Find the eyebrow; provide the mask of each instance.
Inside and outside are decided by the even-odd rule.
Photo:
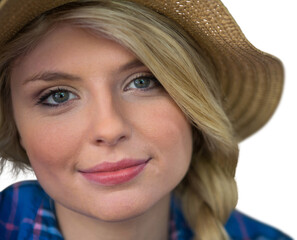
[[[131,69],[145,66],[139,59],[135,59],[127,63],[120,67],[118,71],[121,72],[123,72]]]
[[[26,83],[39,80],[48,81],[52,81],[61,79],[70,80],[81,80],[81,78],[77,76],[72,75],[67,73],[61,72],[56,72],[46,71],[37,74],[32,77],[27,78],[23,83],[23,85],[28,84]]]
[[[78,81],[82,79],[78,76],[77,76],[63,72],[57,71],[59,72],[48,71],[44,71],[46,72],[41,72],[34,75],[26,79],[23,83],[23,85],[27,84],[29,82],[33,82],[39,80],[48,81],[61,80],[61,79],[73,81]],[[141,67],[145,66],[141,61],[137,59],[133,59],[133,60],[121,66],[120,67],[117,71],[119,72],[123,72],[134,68]]]

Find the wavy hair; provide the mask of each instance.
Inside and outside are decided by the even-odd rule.
[[[232,126],[222,106],[221,93],[215,69],[211,62],[211,57],[207,56],[195,41],[179,26],[167,18],[151,10],[128,1],[106,0],[96,0],[94,1],[82,1],[65,5],[44,14],[25,27],[15,38],[6,45],[0,57],[0,171],[8,160],[12,162],[14,171],[22,169],[30,169],[30,162],[25,151],[20,145],[18,132],[13,118],[10,89],[10,73],[15,61],[30,52],[46,34],[53,30],[57,24],[64,23],[76,26],[91,32],[116,41],[132,51],[154,74],[172,98],[184,113],[192,125],[193,133],[193,152],[190,167],[185,177],[173,192],[180,201],[187,220],[195,234],[195,240],[230,239],[223,226],[237,203],[237,189],[234,177],[238,156],[238,145],[235,138]]]

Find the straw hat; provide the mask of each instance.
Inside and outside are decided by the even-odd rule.
[[[207,53],[211,58],[216,68],[220,86],[224,97],[224,108],[232,123],[240,141],[254,133],[266,123],[274,112],[280,100],[283,86],[283,68],[281,62],[276,58],[260,51],[251,45],[245,37],[236,23],[228,11],[219,0],[130,0],[133,2],[139,3],[164,15],[180,24],[199,44]],[[75,2],[78,0],[0,0],[0,55],[2,46],[13,37],[23,26],[42,13],[46,11],[70,2]]]

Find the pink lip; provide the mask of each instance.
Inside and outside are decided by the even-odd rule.
[[[115,185],[130,181],[138,175],[144,168],[150,159],[124,159],[120,161],[116,162],[104,162],[93,167],[83,170],[79,171],[87,180],[98,183],[102,185],[109,186]]]

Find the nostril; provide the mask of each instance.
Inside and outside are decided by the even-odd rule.
[[[104,141],[100,139],[97,139],[96,142],[98,143],[102,143]]]
[[[126,138],[125,136],[121,136],[118,141],[120,141]]]
[[[115,145],[119,142],[125,139],[127,137],[124,135],[122,136],[121,136],[117,138],[114,139],[100,138],[95,141],[99,144],[105,144],[111,146]]]

